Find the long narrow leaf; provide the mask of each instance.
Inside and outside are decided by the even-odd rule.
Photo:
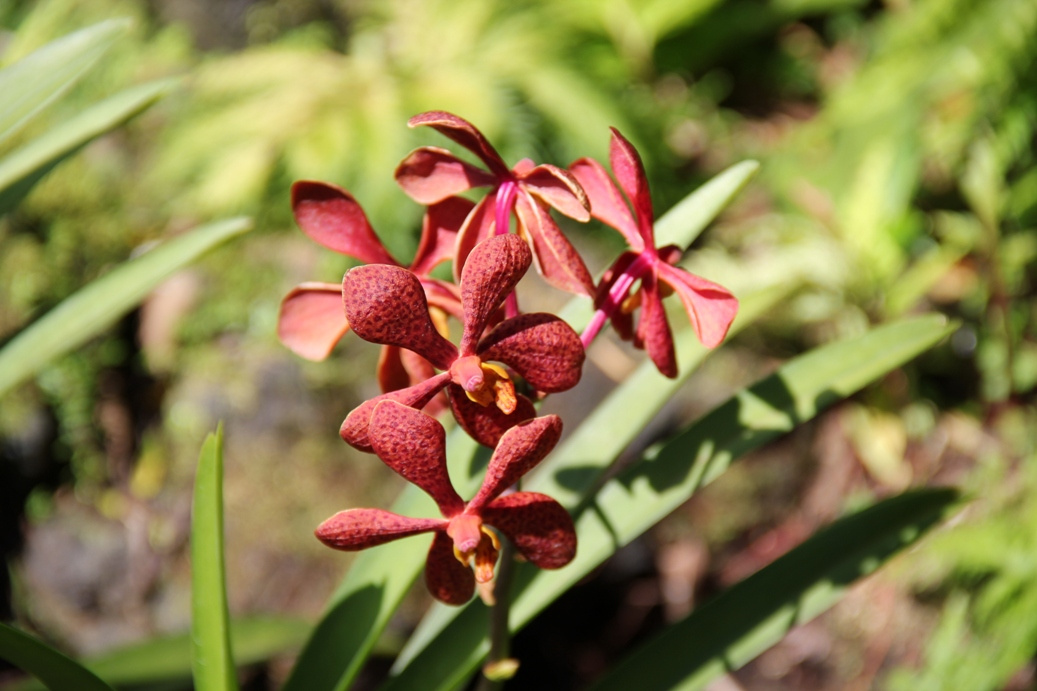
[[[914,542],[945,515],[958,498],[957,492],[950,489],[925,489],[901,494],[834,523],[768,566],[724,592],[628,656],[594,688],[603,691],[617,691],[634,688],[701,689],[717,677],[746,663],[780,640],[794,626],[805,623],[835,604],[855,580],[873,571],[893,555]]]
[[[613,554],[687,500],[699,487],[717,477],[732,461],[784,433],[937,343],[952,330],[942,316],[928,316],[879,327],[860,337],[824,346],[786,363],[776,373],[740,393],[674,437],[657,452],[611,480],[575,517],[579,544],[576,559],[559,571],[539,571],[524,567],[517,572],[517,596],[511,609],[512,628],[520,628],[554,599]],[[474,672],[485,653],[486,609],[479,604],[470,605],[403,669],[389,685],[389,689],[452,689],[461,684]]]
[[[0,71],[0,143],[11,136],[34,115],[62,95],[85,74],[108,48],[129,26],[129,20],[108,20],[68,35],[52,42]]]
[[[207,225],[168,241],[138,258],[129,261],[78,291],[15,337],[0,350],[0,397],[13,386],[34,375],[53,359],[73,349],[100,333],[131,309],[169,275],[192,262],[206,251],[247,230],[251,226],[248,219],[236,218]]]
[[[223,470],[222,444],[223,434],[221,425],[214,434],[210,434],[205,441],[199,459],[192,508],[191,541],[192,621],[193,673],[195,688],[199,691],[227,691],[237,688],[234,662],[231,649],[229,619],[225,585],[222,482]]]
[[[112,691],[111,687],[91,672],[68,657],[33,637],[13,627],[0,623],[0,657],[38,678],[50,689],[75,689],[85,691]]]
[[[154,638],[106,652],[100,655],[82,660],[84,666],[106,682],[116,687],[147,686],[182,683],[189,687],[192,674],[193,650],[189,632]],[[257,663],[280,654],[297,650],[305,640],[312,626],[309,622],[296,618],[270,617],[234,619],[230,623],[230,635],[236,661],[242,666]],[[4,686],[4,691],[45,691],[46,686],[35,680]]]
[[[651,360],[646,360],[602,401],[548,456],[535,473],[524,480],[523,489],[548,494],[572,512],[576,509],[605,472],[635,438],[643,432],[674,393],[686,383],[691,374],[710,351],[701,345],[692,329],[686,325],[675,331],[675,348],[681,368],[678,377],[669,379],[660,374]],[[457,608],[436,603],[432,606],[397,658],[394,669],[401,669],[460,612]],[[765,314],[788,293],[792,286],[771,287],[743,299],[738,316],[730,331],[733,336]]]
[[[91,107],[6,156],[0,162],[0,214],[6,213],[15,207],[38,180],[64,159],[97,137],[117,127],[151,105],[169,91],[176,81],[169,78],[128,89]]]
[[[348,689],[406,591],[418,576],[424,563],[427,546],[423,541],[413,539],[391,543],[360,554],[331,600],[323,618],[304,649],[285,687],[285,691],[322,691],[328,689]],[[659,220],[657,227],[665,228],[661,239],[686,246],[750,179],[759,166],[754,162],[746,162],[729,168],[695,191]],[[463,494],[473,491],[472,459],[476,447],[462,432],[449,436],[448,451],[454,483]],[[405,515],[434,515],[435,507],[425,494],[413,486],[407,486],[391,509]],[[578,329],[589,317],[588,301],[577,299],[570,302],[560,314]],[[691,344],[680,360],[689,364],[684,373],[689,373],[699,357]],[[616,438],[617,453],[632,440],[632,436],[624,440]],[[733,328],[744,326],[749,320],[741,319]],[[690,344],[687,338],[680,343]]]

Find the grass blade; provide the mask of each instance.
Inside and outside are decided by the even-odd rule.
[[[958,499],[956,490],[939,488],[914,491],[891,498],[853,515],[840,519],[760,571],[732,587],[631,654],[593,688],[608,691],[640,687],[676,689],[702,689],[719,676],[740,667],[780,640],[794,626],[807,622],[836,603],[855,580],[877,569],[882,563],[918,539],[945,515]]]
[[[952,330],[943,316],[931,315],[879,327],[863,336],[818,348],[785,364],[774,374],[742,392],[685,429],[650,456],[613,479],[576,513],[576,527],[580,542],[575,560],[562,570],[546,572],[524,567],[517,571],[517,594],[512,607],[512,627],[517,630],[558,596],[610,556],[687,500],[699,487],[717,477],[735,459],[786,432],[937,343]],[[420,651],[388,686],[392,689],[452,689],[463,683],[474,672],[485,653],[486,609],[479,603],[469,606],[424,649]]]
[[[38,678],[50,689],[75,689],[83,691],[112,691],[111,687],[93,673],[70,658],[31,636],[13,627],[0,623],[0,657]]]
[[[223,434],[221,425],[215,433],[207,437],[200,454],[196,478],[192,509],[191,543],[192,618],[193,675],[197,691],[224,691],[237,688],[234,662],[231,649],[228,606],[226,597],[223,537],[223,502],[222,491],[223,459],[222,452]]]
[[[176,82],[172,80],[161,80],[126,90],[91,107],[33,140],[0,160],[0,215],[9,212],[20,202],[36,182],[63,160],[97,137],[117,127],[147,108],[167,93]]]
[[[17,62],[0,71],[0,123],[0,143],[11,136],[37,113],[62,95],[85,74],[108,48],[129,26],[129,20],[108,20],[68,35],[51,42]]]
[[[132,308],[163,280],[177,270],[189,264],[209,249],[249,229],[251,222],[243,217],[209,224],[168,241],[139,257],[128,261],[75,293],[12,339],[0,351],[0,397],[12,387],[35,374],[53,359],[75,348],[104,330]]]

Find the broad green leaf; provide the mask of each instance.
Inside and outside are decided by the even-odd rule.
[[[129,26],[129,20],[108,20],[53,41],[19,61],[0,70],[0,126],[0,144],[28,122],[30,118],[62,95],[88,71],[108,48]]]
[[[821,347],[787,362],[774,374],[738,394],[691,425],[611,481],[577,512],[575,518],[579,544],[575,560],[558,571],[538,571],[525,565],[516,572],[516,593],[511,612],[512,628],[517,630],[557,597],[612,555],[687,500],[699,487],[717,477],[734,460],[808,420],[828,406],[854,392],[934,345],[953,330],[942,316],[932,315],[881,326],[859,337]],[[460,686],[475,670],[486,651],[486,608],[479,603],[467,607],[428,646],[415,655],[388,687],[394,689],[451,689]]]
[[[391,543],[360,553],[332,599],[326,612],[303,651],[284,691],[320,691],[326,689],[348,689],[401,599],[423,568],[427,547],[426,541],[411,539]],[[754,162],[745,162],[731,167],[692,193],[657,222],[657,228],[665,228],[659,242],[676,242],[686,246],[752,177],[759,165]],[[472,461],[476,447],[463,433],[456,431],[449,436],[448,447],[451,475],[460,493],[470,495],[478,484],[472,471],[478,464]],[[425,494],[413,486],[407,486],[390,510],[401,514],[414,516],[435,515],[435,506]],[[705,353],[699,353],[690,333],[678,337],[678,357],[682,365],[682,376],[686,377]],[[606,465],[627,445],[641,429],[633,420],[647,421],[652,415],[634,418],[617,407],[616,412],[629,422],[625,439],[620,435],[614,436],[615,448]],[[574,299],[562,310],[562,316],[577,328],[589,318],[588,300]],[[645,401],[645,411],[655,411],[669,393]],[[732,330],[743,327],[750,320],[742,316]],[[657,381],[665,379],[654,372],[643,376]]]
[[[250,226],[249,219],[237,218],[209,224],[167,241],[139,257],[126,262],[72,295],[8,342],[0,351],[0,397],[13,386],[34,375],[53,359],[70,351],[102,332],[131,309],[168,276],[192,262],[209,249],[247,230]]]
[[[117,127],[151,105],[166,93],[175,84],[175,80],[161,80],[126,90],[91,107],[13,152],[0,159],[0,214],[6,213],[15,207],[37,181],[64,159],[98,136]]]
[[[114,686],[141,686],[166,682],[185,682],[190,685],[192,662],[192,645],[190,633],[165,636],[137,643],[84,660],[82,664],[99,677]],[[230,621],[230,632],[232,645],[238,663],[242,665],[254,664],[300,647],[311,629],[311,624],[301,619],[276,617],[258,617]],[[33,679],[22,683],[15,684],[4,691],[38,691],[47,688]]]
[[[112,691],[110,686],[101,680],[93,673],[63,654],[35,638],[13,627],[0,623],[0,657],[36,677],[51,689],[73,689],[84,691]]]
[[[191,541],[192,618],[191,635],[193,654],[192,668],[195,687],[198,691],[224,691],[238,688],[229,632],[229,617],[225,584],[222,478],[223,474],[222,424],[214,434],[210,434],[206,439],[199,457],[192,508]]]
[[[782,638],[794,626],[805,623],[835,604],[855,580],[874,571],[886,560],[915,541],[945,515],[959,497],[953,489],[916,490],[886,500],[859,513],[838,520],[768,566],[724,592],[629,655],[594,688],[603,691],[637,688],[701,689],[720,676],[747,663]]]

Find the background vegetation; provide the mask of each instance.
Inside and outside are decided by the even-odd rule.
[[[275,340],[278,301],[298,281],[337,279],[348,264],[311,244],[291,221],[287,189],[297,178],[337,182],[354,192],[391,250],[402,258],[414,250],[419,211],[391,181],[399,158],[426,139],[404,127],[408,116],[433,108],[456,112],[479,126],[510,161],[526,156],[563,165],[582,155],[606,156],[609,124],[621,129],[645,156],[657,209],[667,209],[704,181],[739,160],[758,159],[761,173],[695,247],[712,279],[749,288],[785,284],[790,297],[712,357],[645,437],[689,420],[793,355],[905,314],[939,311],[958,321],[948,341],[742,462],[572,592],[515,651],[553,629],[568,643],[534,672],[579,686],[596,677],[611,656],[771,561],[853,506],[912,487],[955,484],[973,499],[951,524],[852,592],[840,605],[732,675],[742,688],[1028,688],[1037,675],[1037,434],[1037,301],[1037,166],[1037,3],[1032,0],[522,0],[246,0],[209,3],[198,0],[10,0],[0,3],[0,66],[9,66],[51,40],[110,18],[132,21],[87,76],[0,147],[4,155],[105,97],[164,78],[161,99],[56,167],[0,218],[0,343],[7,341],[79,288],[154,242],[217,219],[249,214],[256,229],[174,275],[114,326],[4,395],[0,411],[0,540],[8,562],[3,617],[80,656],[188,628],[187,526],[195,459],[205,432],[224,419],[228,574],[233,614],[284,616],[279,644],[291,648],[290,622],[317,616],[349,559],[326,551],[309,535],[321,520],[344,506],[387,504],[401,489],[385,470],[342,444],[335,431],[345,413],[370,393],[374,349],[346,342],[326,364],[302,363]],[[630,353],[613,343],[592,349],[587,400],[566,400],[575,415],[632,366]],[[426,602],[415,592],[380,643],[392,654]],[[578,242],[606,262],[615,240],[594,226],[573,229]],[[283,659],[250,667],[251,688],[276,687],[286,675]],[[588,603],[610,603],[592,619]]]

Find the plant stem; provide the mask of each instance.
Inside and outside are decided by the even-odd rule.
[[[515,565],[514,548],[508,540],[502,540],[502,545],[500,563],[494,586],[494,603],[491,609],[489,634],[490,648],[483,670],[508,659],[510,651],[510,629],[509,625],[510,603],[510,588]],[[484,672],[480,677],[475,691],[495,691],[503,688],[505,678],[490,679]]]

